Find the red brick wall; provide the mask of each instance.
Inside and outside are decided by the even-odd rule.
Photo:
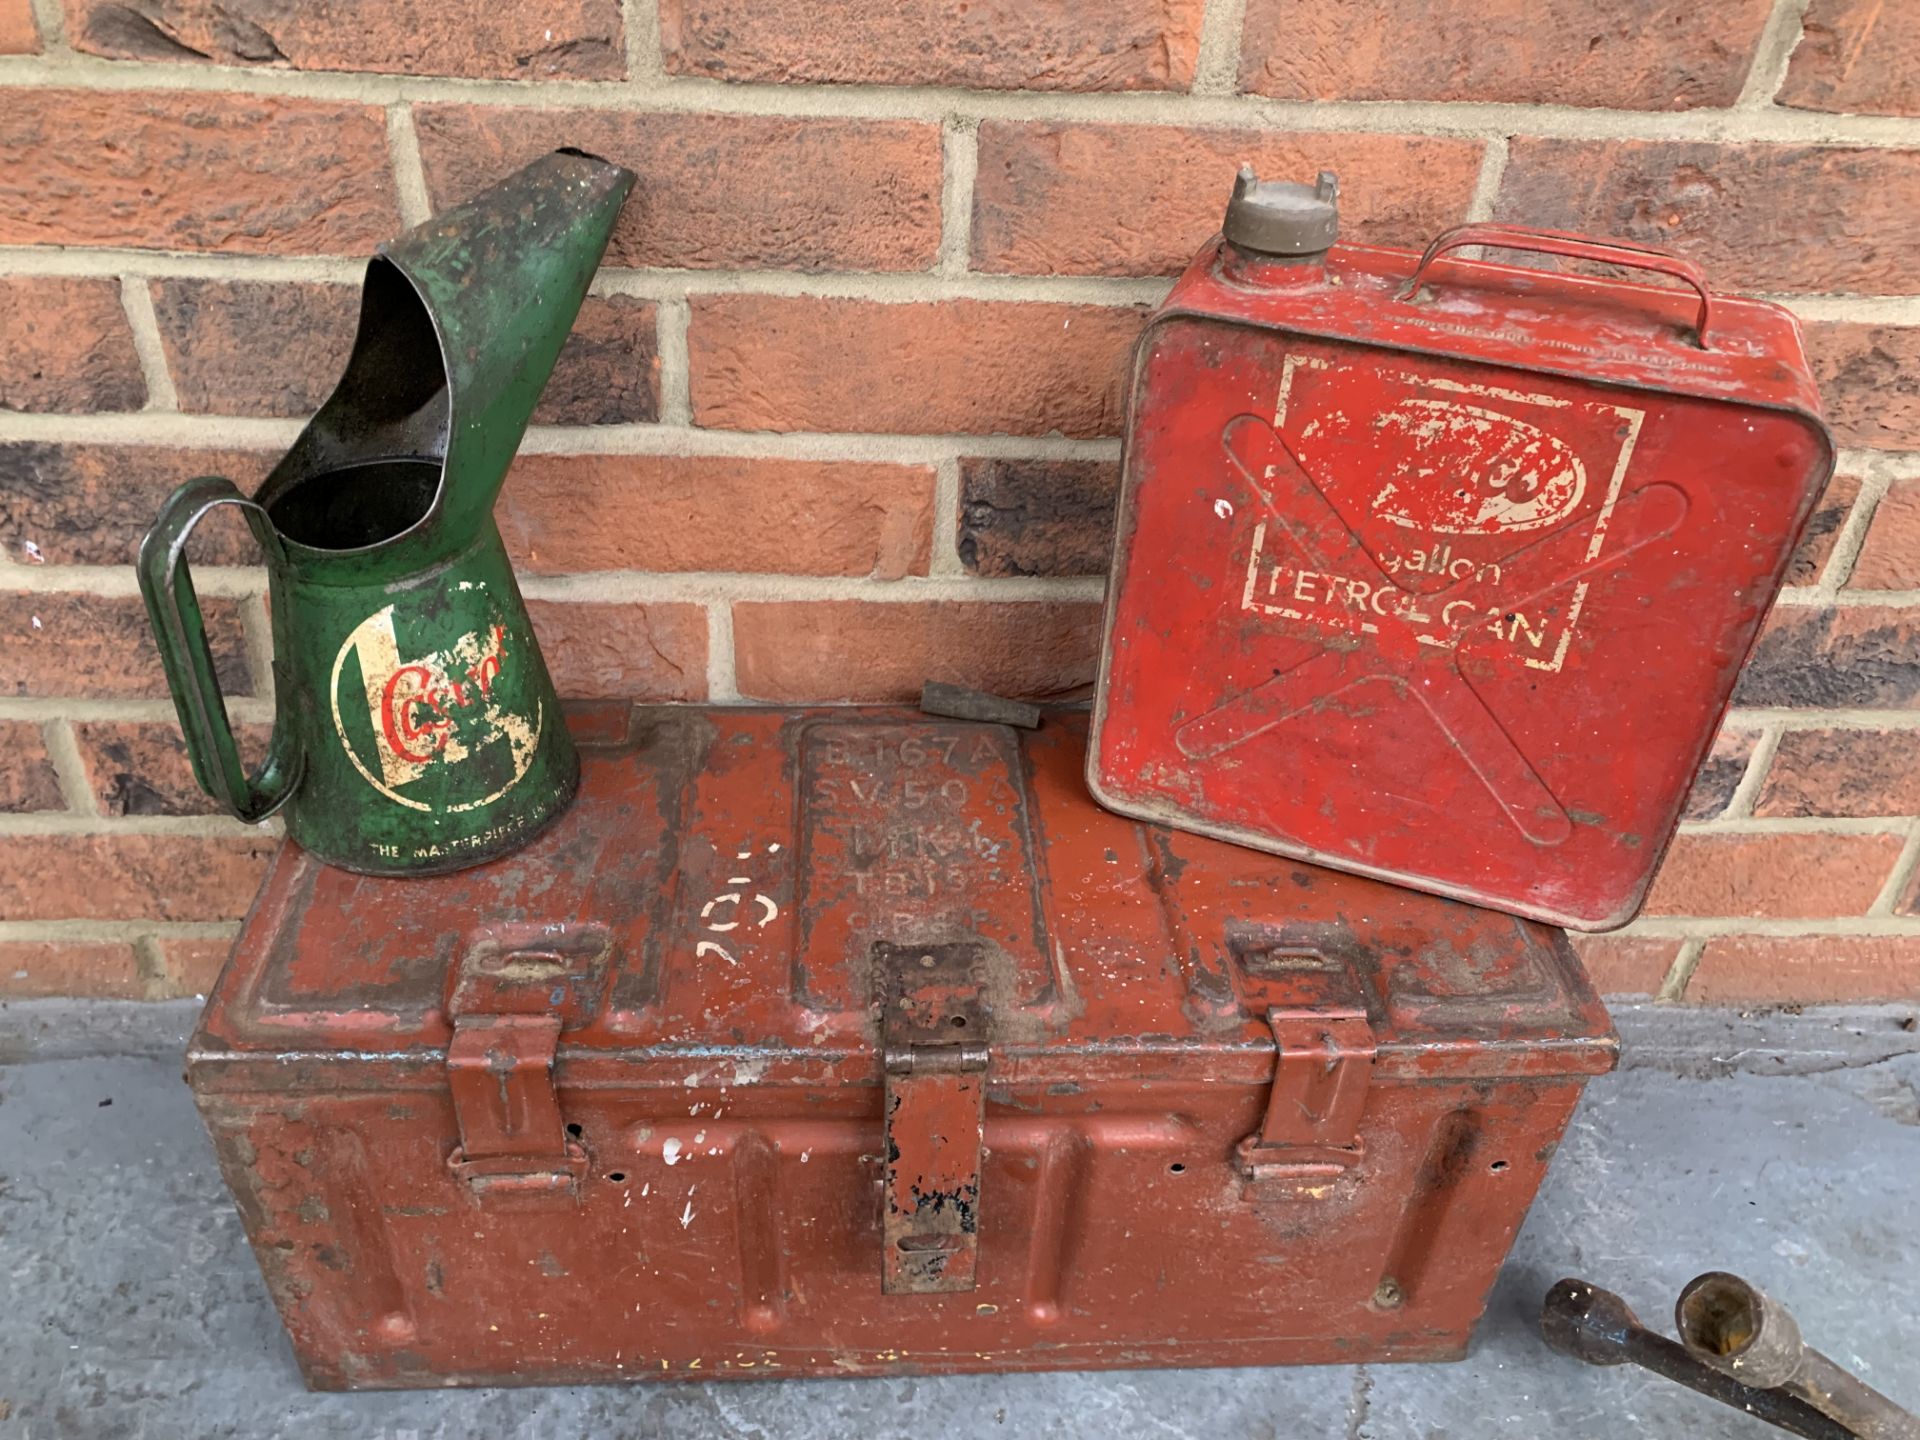
[[[187,775],[127,561],[166,489],[207,469],[256,480],[341,365],[361,258],[376,241],[562,140],[612,155],[642,177],[499,512],[565,690],[715,701],[897,698],[932,674],[1020,692],[1064,693],[1089,679],[1114,474],[1120,357],[1169,275],[1213,229],[1236,161],[1295,176],[1340,171],[1352,237],[1411,244],[1460,219],[1497,216],[1663,242],[1701,258],[1723,286],[1779,296],[1803,317],[1844,450],[1841,466],[1643,922],[1584,947],[1606,990],[1710,1002],[1920,997],[1920,625],[1920,5],[1857,0],[1728,0],[1692,5],[1576,0],[1107,0],[555,0],[551,3],[212,0],[0,0],[0,754],[0,993],[183,994],[206,984],[274,840],[209,814]],[[270,714],[261,578],[233,537],[215,537],[202,578],[237,716],[257,739]]]

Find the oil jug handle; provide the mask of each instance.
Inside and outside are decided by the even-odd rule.
[[[226,504],[240,507],[251,532],[276,570],[283,556],[278,536],[262,509],[227,479],[207,475],[184,483],[169,497],[141,546],[137,564],[139,584],[198,784],[231,814],[250,823],[266,819],[288,800],[299,783],[303,761],[287,727],[277,720],[260,772],[249,777],[240,757],[226,709],[185,552],[193,528],[211,511]]]
[[[1582,259],[1661,273],[1683,281],[1697,293],[1699,304],[1693,331],[1700,348],[1707,349],[1712,295],[1704,271],[1694,262],[1668,252],[1628,242],[1597,239],[1568,232],[1495,223],[1476,223],[1459,226],[1442,233],[1425,249],[1411,277],[1397,298],[1405,302],[1416,297],[1431,265],[1447,251],[1470,245],[1490,246]]]

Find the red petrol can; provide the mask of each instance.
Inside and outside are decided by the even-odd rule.
[[[269,1286],[310,1384],[367,1387],[1430,1359],[1459,1356],[1587,1077],[1613,1064],[1611,1026],[1560,932],[1515,918],[1128,820],[1094,805],[1084,789],[1085,716],[1051,712],[1035,732],[886,711],[607,708],[578,716],[580,798],[548,832],[514,856],[444,877],[402,881],[329,870],[291,844],[278,856],[192,1043],[188,1074]]]
[[[1100,799],[1123,812],[1580,929],[1611,929],[1637,913],[1802,528],[1831,470],[1833,452],[1793,316],[1775,305],[1714,295],[1693,264],[1637,247],[1489,224],[1445,234],[1424,253],[1333,244],[1333,188],[1257,184],[1244,172],[1225,229],[1178,281],[1136,349],[1089,779]],[[1681,289],[1459,260],[1449,252],[1476,243],[1659,271],[1686,283]]]

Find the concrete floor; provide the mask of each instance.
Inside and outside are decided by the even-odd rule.
[[[896,1437],[1344,1437],[1348,1440],[1765,1436],[1779,1433],[1636,1370],[1592,1371],[1543,1350],[1532,1323],[1549,1282],[1576,1273],[1617,1290],[1662,1329],[1676,1290],[1701,1269],[1728,1268],[1752,1278],[1792,1305],[1811,1341],[1897,1398],[1920,1402],[1920,1037],[1907,1010],[1826,1011],[1756,1018],[1640,1007],[1616,1012],[1628,1056],[1621,1072],[1594,1082],[1499,1285],[1470,1359],[1453,1366],[1257,1370],[313,1396],[303,1389],[178,1072],[191,1008],[37,1003],[0,1008],[0,1440],[303,1436],[468,1440],[563,1436]]]

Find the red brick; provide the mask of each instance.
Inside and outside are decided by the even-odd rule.
[[[540,455],[519,457],[495,511],[514,561],[523,571],[542,573],[614,570],[752,572],[893,578],[928,572],[934,475],[926,466],[645,455]]]
[[[1837,535],[1849,516],[1860,489],[1860,480],[1855,476],[1835,475],[1829,481],[1802,535],[1783,581],[1788,586],[1810,586],[1818,583],[1830,558]]]
[[[66,919],[208,921],[243,917],[279,840],[263,832],[234,836],[101,834],[0,836],[0,913],[14,920],[62,920]]]
[[[1776,98],[1779,104],[1802,109],[1836,112],[1920,115],[1920,9],[1901,0],[1812,0],[1803,17],[1801,38],[1792,55],[1786,79]]]
[[[0,942],[0,998],[15,999],[67,997],[133,999],[146,997],[146,988],[132,944],[118,941]]]
[[[1652,996],[1658,993],[1681,947],[1680,940],[1632,936],[1568,935],[1596,990],[1605,996]]]
[[[1201,244],[1218,231],[1238,164],[1250,160],[1264,177],[1309,179],[1321,169],[1336,170],[1343,187],[1343,235],[1350,240],[1419,245],[1464,216],[1476,182],[1483,148],[1479,141],[1377,134],[1304,133],[1046,122],[987,121],[981,125],[972,230],[972,264],[978,270],[1025,274],[1165,275],[1181,271]]]
[[[685,603],[585,603],[532,600],[528,608],[558,692],[567,698],[674,702],[704,700],[707,695],[708,622],[703,606]]]
[[[103,814],[114,816],[221,814],[219,806],[201,790],[194,778],[179,727],[173,721],[75,721],[73,727],[89,785]],[[252,769],[264,756],[271,728],[266,725],[242,725],[235,727],[244,762]]]
[[[384,113],[379,107],[342,102],[223,93],[12,88],[0,110],[0,244],[99,245],[157,249],[300,254],[363,253],[401,229],[388,164]]]
[[[14,813],[63,810],[67,807],[61,795],[58,779],[38,724],[22,721],[0,721],[0,754],[7,762],[0,766],[0,812]]]
[[[1646,907],[1648,915],[1749,916],[1816,918],[1860,915],[1876,900],[1903,846],[1897,835],[1774,834],[1683,834],[1676,838],[1662,865]]]
[[[1725,812],[1746,773],[1757,739],[1753,731],[1721,730],[1697,775],[1682,814],[1683,820],[1696,821],[1716,818]]]
[[[1848,581],[1848,588],[1906,590],[1920,589],[1920,478],[1904,477],[1894,480],[1873,513],[1871,526]]]
[[[940,241],[941,142],[938,125],[922,121],[431,105],[418,107],[414,115],[429,188],[436,205],[462,199],[558,145],[578,147],[630,167],[641,177],[614,231],[606,262],[618,266],[880,271],[923,270],[933,263]]]
[[[1142,323],[1143,311],[1124,307],[964,300],[892,304],[860,300],[744,295],[694,296],[689,344],[694,422],[720,429],[928,433],[1108,435],[1119,430],[1125,359]]]
[[[1598,141],[1519,138],[1513,142],[1495,208],[1498,219],[1649,243],[1690,256],[1704,266],[1716,287],[1733,289],[1906,294],[1920,292],[1920,230],[1911,221],[1920,197],[1920,150],[1782,144],[1660,140]]]
[[[162,963],[162,972],[155,998],[172,998],[186,996],[203,996],[211,990],[232,949],[232,941],[224,938],[160,938],[158,945]]]
[[[138,597],[55,592],[0,592],[0,696],[118,698],[160,697],[168,693],[144,609]],[[216,672],[227,695],[252,693],[237,600],[202,596],[201,606],[213,644]]]
[[[1726,1005],[1783,1005],[1920,1000],[1920,936],[1771,936],[1729,935],[1709,938],[1684,996],[1687,1002]]]
[[[177,278],[151,281],[152,298],[165,356],[182,411],[302,418],[317,409],[341,377],[358,321],[360,287],[344,284],[259,282]]]
[[[1920,767],[1914,764],[1920,736],[1910,729],[1795,729],[1784,733],[1755,808],[1756,815],[1795,817],[1870,817],[1920,814]]]
[[[1808,355],[1818,382],[1827,418],[1839,445],[1903,450],[1920,449],[1920,328],[1841,322],[1813,322],[1805,327]]]
[[[1106,573],[1112,539],[1119,467],[1115,462],[1047,459],[964,458],[961,462],[960,501],[956,538],[959,558],[968,571],[985,576],[1065,576]]]
[[[302,281],[285,283],[179,278],[153,281],[153,299],[166,357],[182,410],[224,414],[304,417],[318,408],[341,378],[351,347],[359,315],[359,286]],[[621,296],[587,299],[534,415],[535,424],[650,423],[658,418],[658,365],[654,302]]]
[[[0,334],[7,338],[0,350],[0,409],[35,412],[83,412],[139,409],[147,400],[147,392],[116,280],[18,276],[0,278]]]
[[[279,457],[280,450],[216,450],[20,441],[0,443],[0,552],[16,563],[70,565],[130,565],[163,500],[180,483],[199,475],[224,474],[250,493]],[[195,530],[189,553],[194,564],[254,564],[260,558],[243,522],[230,510],[213,513]]]
[[[23,55],[40,53],[42,48],[32,10],[31,0],[0,0],[0,55]]]
[[[656,422],[659,417],[659,358],[657,344],[657,305],[651,300],[616,295],[586,299],[532,417],[535,424],[603,425]]]
[[[626,75],[619,0],[546,0],[538,5],[499,3],[495,0],[412,0],[401,6],[382,0],[331,0],[326,4],[288,4],[275,0],[64,0],[68,38],[77,50],[118,60],[210,62],[221,65],[513,79],[616,79]]]
[[[1793,605],[1774,608],[1736,688],[1737,705],[1808,708],[1911,708],[1920,702],[1920,609],[1859,605],[1833,608]]]
[[[894,701],[917,698],[926,679],[946,680],[1012,696],[1052,697],[1078,689],[1093,680],[1100,621],[1099,605],[1079,602],[915,602],[820,601],[783,603],[735,602],[733,616],[737,686],[743,697],[784,702]]]
[[[1365,5],[1304,3],[1300,0],[1249,0],[1242,43],[1241,88],[1288,100],[1422,100],[1549,104],[1641,110],[1674,110],[1729,105],[1739,96],[1770,9],[1770,0],[1718,0],[1713,4],[1675,7],[1653,0],[1596,6],[1589,0],[1469,0],[1437,7],[1424,0],[1381,0]]]
[[[858,0],[833,6],[830,21],[815,5],[744,0],[661,0],[661,44],[668,73],[744,82],[923,85],[1066,91],[1187,90],[1194,77],[1203,5],[1200,0],[1112,0],[1093,10],[1075,0],[979,0],[957,5],[941,0]]]

